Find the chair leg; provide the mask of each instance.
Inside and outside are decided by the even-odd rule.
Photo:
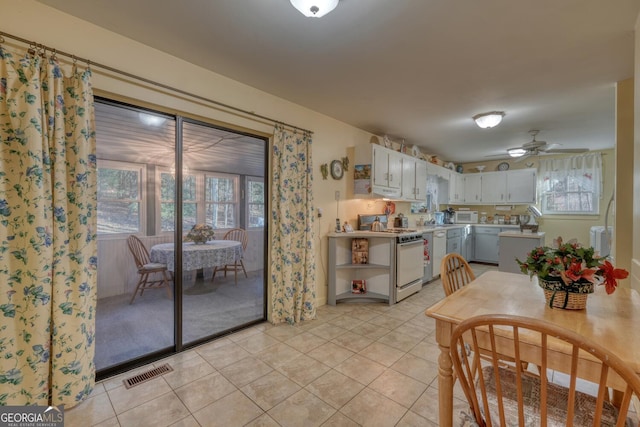
[[[133,293],[132,297],[130,301],[130,304],[133,304],[135,298],[142,284],[145,283],[146,279],[146,275],[142,274],[142,276],[141,274],[138,283],[137,281],[136,287]],[[141,294],[142,296],[142,291]]]
[[[240,262],[241,266],[246,278],[248,278],[248,277],[245,267],[243,263],[243,261],[241,258]]]
[[[234,264],[234,277],[235,285],[237,285],[237,281],[238,267],[237,260]]]
[[[163,276],[163,280],[167,290],[167,294],[169,298],[169,299],[173,300],[172,289],[169,282],[166,271],[161,272]]]

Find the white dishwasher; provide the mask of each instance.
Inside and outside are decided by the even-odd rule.
[[[433,277],[435,278],[440,275],[440,268],[441,262],[444,257],[446,253],[447,241],[447,230],[436,229],[433,233],[433,248],[432,253]]]

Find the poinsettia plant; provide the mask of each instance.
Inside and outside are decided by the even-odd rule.
[[[531,276],[536,275],[540,278],[547,280],[560,280],[567,286],[574,282],[590,282],[596,284],[605,285],[607,294],[613,293],[616,289],[618,280],[627,278],[629,273],[625,269],[616,268],[604,257],[597,257],[593,247],[584,247],[576,242],[563,242],[560,236],[556,241],[556,247],[552,248],[545,246],[536,248],[527,253],[527,257],[523,262],[516,258],[522,272]]]

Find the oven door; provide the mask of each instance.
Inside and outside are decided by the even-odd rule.
[[[397,243],[396,254],[396,287],[401,288],[418,280],[422,285],[424,252],[424,243],[422,239],[414,241],[401,243]]]

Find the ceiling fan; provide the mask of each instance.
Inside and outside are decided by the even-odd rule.
[[[528,133],[532,135],[532,141],[526,143],[521,146],[507,149],[507,152],[509,156],[517,159],[514,161],[518,162],[528,157],[543,154],[572,153],[581,153],[589,151],[585,148],[570,148],[564,149],[555,147],[560,147],[560,144],[549,144],[545,141],[539,141],[535,139],[540,130],[530,130]]]

